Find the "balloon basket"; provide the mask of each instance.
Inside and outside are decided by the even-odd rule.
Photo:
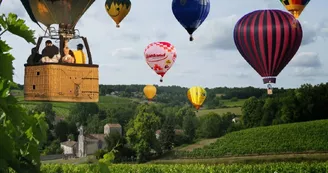
[[[268,83],[267,88],[267,93],[268,95],[272,95],[273,93],[273,89],[270,83],[269,85]]]
[[[117,23],[116,28],[120,28],[120,25],[118,24]]]
[[[193,41],[194,39],[192,35],[190,35],[189,41]]]

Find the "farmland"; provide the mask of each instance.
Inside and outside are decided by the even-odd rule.
[[[205,115],[211,112],[214,112],[221,115],[225,113],[229,112],[239,115],[241,115],[241,107],[234,107],[230,108],[226,108],[210,109],[206,109],[198,110],[200,111],[196,112],[197,116],[200,116]]]
[[[184,172],[193,173],[208,173],[212,172],[229,173],[233,172],[244,173],[253,172],[251,173],[276,172],[282,173],[297,172],[307,173],[314,172],[326,172],[328,168],[328,162],[324,162],[322,163],[279,163],[257,164],[242,164],[220,165],[214,165],[192,164],[171,164],[173,165],[153,164],[116,164],[109,166],[110,172],[113,173],[123,173],[127,172],[144,173],[180,173]],[[41,166],[41,171],[45,173],[55,173],[59,172],[64,173],[78,173],[82,172],[89,173],[99,173],[101,168],[97,165],[92,165],[82,164],[78,165],[62,164],[45,164]]]
[[[226,100],[221,100],[221,101],[224,105],[227,108],[207,109],[202,109],[197,112],[196,111],[197,116],[201,116],[209,113],[210,112],[214,112],[220,114],[220,115],[229,112],[239,115],[241,114],[241,107],[246,99],[240,99],[236,101]],[[138,98],[131,98],[115,96],[99,96],[99,101],[98,103],[99,107],[103,109],[108,108],[112,108],[136,101],[134,102],[145,102],[145,100]],[[53,109],[56,113],[57,116],[62,117],[67,117],[69,114],[70,107],[76,103],[72,103],[52,102],[53,108]],[[43,102],[24,101],[23,92],[22,90],[13,90],[12,93],[14,93],[16,98],[19,100],[20,104],[24,105],[27,109],[33,109],[37,104],[41,104]]]
[[[217,140],[216,142],[204,147],[200,149],[195,149],[191,152],[187,151],[176,151],[176,157],[181,158],[215,158],[225,156],[251,155],[266,154],[274,154],[281,153],[315,151],[327,151],[328,149],[327,142],[328,144],[328,120],[318,120],[307,122],[286,124],[263,127],[252,128],[235,132],[229,133]]]

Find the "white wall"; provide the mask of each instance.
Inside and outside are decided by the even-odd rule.
[[[73,147],[69,147],[65,145],[62,145],[61,143],[61,147],[64,151],[63,154],[73,154]]]

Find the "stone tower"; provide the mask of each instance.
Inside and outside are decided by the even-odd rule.
[[[78,151],[77,156],[80,157],[85,157],[86,155],[86,149],[85,142],[84,131],[83,126],[80,126],[79,130],[78,128],[79,133],[78,140]]]

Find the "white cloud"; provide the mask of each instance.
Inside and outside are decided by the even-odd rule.
[[[201,85],[209,87],[222,86],[262,86],[262,79],[241,56],[235,47],[232,33],[236,21],[245,14],[255,10],[271,7],[285,10],[279,1],[257,0],[232,1],[226,4],[221,1],[211,1],[211,11],[204,23],[194,33],[194,41],[190,43],[188,34],[175,18],[171,9],[171,3],[166,1],[139,0],[133,4],[129,14],[121,23],[121,28],[116,28],[114,23],[105,10],[103,1],[96,1],[82,17],[76,27],[80,30],[81,35],[87,36],[95,64],[99,64],[100,83],[109,84],[128,84],[135,83],[139,84],[152,83],[164,85],[180,85],[184,86]],[[306,15],[302,14],[301,20],[304,33],[302,46],[298,54],[279,76],[278,82],[284,87],[295,86],[305,83],[303,79],[297,78],[290,79],[290,75],[303,76],[311,76],[313,82],[326,82],[328,60],[324,58],[320,59],[319,56],[310,56],[311,52],[317,52],[317,55],[323,56],[326,51],[326,46],[319,37],[328,36],[328,23],[324,22],[328,15],[324,10],[318,10],[327,4],[319,1],[308,6],[306,10]],[[148,44],[155,41],[169,41],[176,47],[178,55],[176,62],[164,78],[164,83],[159,83],[159,76],[148,67],[143,57],[143,51]],[[24,82],[24,65],[33,45],[25,43],[23,39],[18,39],[6,33],[2,38],[7,40],[10,45],[14,48],[12,52],[16,58],[14,62],[15,70],[15,79],[19,84]],[[35,23],[31,22],[20,1],[6,0],[1,4],[0,11],[5,13],[14,12],[27,21],[28,26],[37,31],[36,36],[44,34]],[[76,48],[74,42],[71,48]]]

